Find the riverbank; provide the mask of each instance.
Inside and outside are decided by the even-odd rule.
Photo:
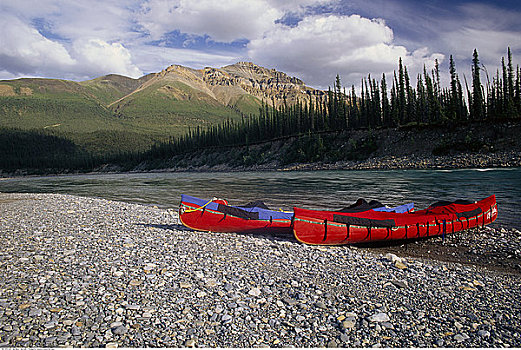
[[[390,247],[316,247],[300,244],[292,238],[194,232],[179,225],[176,211],[132,204],[64,195],[6,194],[0,195],[1,266],[0,275],[0,344],[12,347],[149,347],[291,347],[371,347],[519,347],[521,278],[519,267],[521,240],[519,231],[512,229],[481,229],[459,235]],[[460,260],[455,252],[466,246],[478,256],[490,251],[494,257],[481,263]],[[503,262],[509,262],[506,267],[494,268]],[[436,246],[441,254],[430,254]],[[450,261],[439,255],[456,257]]]
[[[162,169],[156,169],[153,171],[164,172],[229,172],[252,171],[302,171],[325,170],[392,170],[407,169],[411,170],[468,169],[513,168],[521,167],[521,151],[509,151],[507,152],[498,152],[493,154],[485,153],[461,153],[451,156],[419,156],[413,155],[372,157],[368,159],[359,161],[339,161],[332,163],[323,162],[303,163],[284,165],[274,162],[268,164],[247,166],[232,166],[228,164],[178,166]],[[109,170],[116,171],[119,169],[107,167],[102,170],[105,171]],[[139,170],[145,170],[141,166]]]
[[[268,142],[245,146],[202,149],[160,160],[146,160],[132,170],[191,171],[213,172],[222,171],[303,170],[380,170],[403,169],[448,169],[521,167],[521,139],[517,136],[521,131],[521,124],[518,120],[493,124],[476,123],[457,126],[450,130],[442,126],[411,126],[399,128],[370,130],[355,130],[340,132],[326,132],[295,137],[289,137]],[[102,171],[117,169],[109,166],[98,169]]]
[[[182,153],[172,153],[166,150],[159,154],[145,154],[107,160],[94,162],[90,167],[74,168],[62,164],[57,168],[52,168],[44,162],[37,168],[28,168],[12,170],[0,169],[0,178],[15,176],[92,173],[165,172],[226,172],[316,170],[385,170],[408,169],[433,169],[506,168],[521,167],[521,122],[516,120],[498,122],[493,124],[481,122],[459,125],[449,129],[441,125],[412,125],[395,128],[325,132],[280,138],[275,140],[240,146],[227,146],[196,149]]]
[[[16,177],[61,175],[139,173],[190,172],[240,172],[263,171],[298,171],[333,170],[397,170],[401,169],[416,170],[435,170],[509,168],[521,168],[521,151],[505,151],[492,154],[486,153],[461,153],[451,156],[419,156],[413,155],[372,157],[368,159],[359,161],[339,161],[332,163],[325,162],[297,163],[284,165],[274,161],[265,164],[244,166],[231,165],[226,163],[210,164],[202,164],[198,162],[188,165],[174,165],[155,167],[143,164],[131,169],[126,169],[116,165],[106,165],[89,172],[47,172],[40,174],[32,174],[26,171],[20,170],[13,173],[0,173],[0,181]]]

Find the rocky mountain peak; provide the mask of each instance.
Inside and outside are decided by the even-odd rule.
[[[304,82],[297,78],[291,77],[285,73],[272,68],[273,69],[266,68],[255,64],[251,62],[238,62],[238,63],[224,67],[221,69],[231,74],[239,76],[247,79],[251,79],[263,81],[274,82],[282,84],[286,84],[288,83],[298,85],[304,85]]]
[[[286,99],[286,103],[293,103],[297,100],[308,100],[313,96],[321,96],[324,92],[305,86],[304,82],[297,78],[291,77],[285,73],[276,70],[263,67],[250,62],[240,62],[220,68],[212,68],[208,67],[203,70],[203,80],[214,89],[222,87],[235,87],[270,104],[274,102],[276,105],[280,105]]]
[[[192,94],[199,96],[203,94],[226,106],[235,106],[238,101],[249,96],[254,97],[260,106],[261,101],[270,104],[280,105],[284,103],[293,104],[298,100],[303,101],[308,101],[316,96],[323,96],[324,92],[307,86],[299,79],[272,68],[266,68],[251,62],[237,62],[237,63],[219,68],[207,67],[200,69],[195,69],[175,64],[171,65],[160,72],[153,74],[153,78],[145,82],[136,92],[158,84],[162,87],[155,87],[162,93],[179,99],[188,100],[194,98]],[[192,93],[180,86],[179,83],[192,89]]]

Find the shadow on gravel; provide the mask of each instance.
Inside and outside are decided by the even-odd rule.
[[[293,234],[271,234],[259,233],[257,232],[253,233],[249,232],[251,233],[238,233],[238,235],[244,236],[261,237],[267,239],[271,241],[286,241],[294,243],[298,243],[298,241],[294,238]]]
[[[383,254],[390,253],[404,257],[428,259],[474,266],[498,272],[521,275],[521,259],[517,251],[518,245],[512,246],[505,244],[503,240],[498,240],[487,231],[475,230],[470,230],[451,235],[416,239],[360,243],[342,246],[346,249],[363,249],[370,252]],[[261,237],[273,241],[285,241],[294,243],[298,242],[292,234],[283,233],[277,234],[266,234],[260,231],[247,233],[236,233],[240,236]],[[139,226],[149,227],[172,231],[195,231],[180,224],[144,224],[140,223]],[[507,242],[519,242],[515,237],[508,237]]]
[[[264,230],[259,230],[255,231],[242,233],[235,233],[240,236],[245,236],[260,237],[274,241],[278,241],[282,240],[297,243],[298,241],[294,238],[293,234],[282,233],[266,234]],[[191,229],[181,224],[172,224],[168,225],[164,224],[147,224],[139,223],[135,225],[146,227],[155,228],[172,231],[181,231],[204,232]]]
[[[351,245],[360,248],[383,248],[390,247],[403,246],[407,250],[408,245],[432,239],[432,237],[415,238],[399,240],[385,241],[357,243]]]
[[[138,223],[137,226],[140,226],[152,228],[156,228],[165,230],[176,231],[174,230],[181,231],[192,231],[192,230],[182,225],[178,224],[173,224],[169,225],[163,224],[146,224]]]
[[[516,253],[517,245],[512,246],[504,241],[496,239],[482,232],[470,230],[456,234],[447,235],[444,239],[437,237],[391,242],[384,242],[355,245],[359,248],[364,249],[383,254],[390,253],[404,257],[419,258],[428,259],[474,266],[493,271],[518,275],[521,275],[521,258]],[[515,238],[511,238],[515,243]]]

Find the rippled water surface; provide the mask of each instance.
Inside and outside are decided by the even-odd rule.
[[[217,173],[146,173],[81,175],[0,179],[0,192],[62,193],[124,201],[128,202],[155,205],[165,208],[177,208],[182,193],[204,198],[220,197],[228,199],[231,204],[240,204],[259,199],[264,201],[270,207],[288,209],[295,205],[310,208],[339,209],[353,202],[358,198],[376,199],[387,205],[396,205],[408,202],[414,202],[416,208],[424,208],[435,201],[462,199],[478,200],[496,193],[500,216],[494,225],[506,225],[521,228],[521,220],[517,209],[521,206],[521,168],[514,169],[426,170],[365,171],[257,172]]]

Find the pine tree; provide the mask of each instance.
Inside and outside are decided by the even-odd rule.
[[[509,83],[508,72],[505,64],[505,60],[503,56],[502,61],[502,117],[510,117],[511,108],[511,104],[509,90]]]
[[[521,117],[521,71],[519,70],[519,66],[517,66],[516,73],[517,71],[516,78],[516,83],[515,94],[514,103],[516,107],[518,117]]]
[[[457,111],[457,77],[455,65],[452,55],[450,56],[449,67],[449,71],[451,79],[450,84],[451,97],[450,102],[450,113],[449,118],[452,119],[456,119]]]
[[[509,98],[513,100],[514,96],[515,83],[514,82],[514,72],[512,59],[512,55],[510,47],[508,47],[508,53],[507,51],[508,59],[508,88]]]
[[[365,123],[364,126],[369,127],[371,126],[371,119],[372,117],[370,113],[371,107],[371,100],[370,91],[368,87],[366,79],[364,79],[365,91],[365,102],[364,111],[363,109]]]
[[[365,97],[364,82],[364,78],[361,82],[361,89],[359,111],[359,127],[365,127],[366,125],[365,105]]]
[[[397,86],[398,92],[398,109],[399,121],[398,119],[399,124],[404,124],[406,117],[406,103],[405,80],[405,75],[401,57],[399,59],[399,78]]]
[[[336,89],[334,89],[335,93],[331,91],[331,87],[328,87],[327,108],[327,112],[328,118],[324,120],[329,119],[329,123],[325,126],[324,130],[327,130],[331,128],[334,128],[334,124],[336,109],[335,111],[336,97]]]
[[[387,85],[385,73],[384,74],[383,72],[381,81],[382,109],[382,122],[384,127],[390,127],[391,125],[391,121],[389,101],[388,96],[387,89]]]
[[[516,116],[517,112],[515,105],[515,90],[514,73],[512,59],[512,55],[510,47],[508,47],[507,58],[508,56],[507,73],[506,79],[508,80],[506,86],[508,90],[504,92],[507,94],[505,104],[506,102],[506,111],[507,117],[511,118]]]
[[[396,72],[394,72],[394,78],[393,83],[391,89],[391,116],[392,126],[398,126],[399,124],[400,112],[400,106],[398,93],[397,88],[398,84],[397,81]]]
[[[472,120],[483,120],[485,115],[485,109],[483,91],[483,87],[481,83],[480,74],[480,63],[477,50],[474,49],[473,57],[472,74],[472,97],[471,101],[469,100],[471,110],[470,115]]]
[[[372,89],[373,111],[374,117],[373,119],[375,127],[378,127],[382,125],[382,115],[381,102],[379,86],[376,81],[377,80],[373,79],[372,85]]]
[[[346,130],[350,127],[348,117],[348,110],[347,106],[348,96],[346,92],[346,87],[344,87],[343,90],[343,96],[341,104],[342,108],[342,114],[344,129]]]
[[[434,83],[434,89],[435,95],[439,102],[440,99],[441,91],[440,71],[439,68],[439,62],[436,58],[435,60],[435,67],[433,71]]]
[[[350,125],[355,128],[361,127],[360,126],[359,102],[356,93],[355,87],[356,86],[352,85],[351,90],[350,112]]]
[[[439,112],[440,106],[439,108],[438,98],[436,94],[433,82],[430,75],[428,74],[424,65],[424,76],[426,88],[426,107],[427,109],[426,122],[432,124],[440,122],[439,116]]]
[[[308,131],[313,131],[315,127],[315,108],[313,104],[313,100],[314,99],[310,98],[309,113]]]
[[[451,78],[450,90],[449,107],[449,114],[448,118],[451,123],[465,119],[466,115],[464,111],[464,107],[463,94],[461,84],[459,80],[454,61],[451,54],[449,62],[449,70]]]
[[[338,130],[342,129],[343,125],[343,116],[341,112],[341,101],[343,100],[342,95],[342,90],[340,77],[337,73],[335,80],[334,91],[333,111],[334,109],[333,126],[334,130]]]
[[[406,122],[416,121],[415,110],[415,93],[413,88],[411,87],[410,80],[408,72],[407,67],[404,67],[405,84],[406,92],[406,109],[405,113],[406,117]]]
[[[505,101],[503,95],[503,90],[504,86],[501,77],[500,79],[500,75],[499,68],[496,72],[496,76],[494,80],[494,88],[495,96],[494,96],[496,104],[495,112],[492,117],[495,119],[504,118],[505,108]],[[504,58],[503,61],[504,63]]]
[[[426,93],[421,74],[418,74],[417,81],[417,94],[416,105],[415,103],[416,108],[415,112],[417,125],[425,121],[428,113],[427,110],[427,98]]]

